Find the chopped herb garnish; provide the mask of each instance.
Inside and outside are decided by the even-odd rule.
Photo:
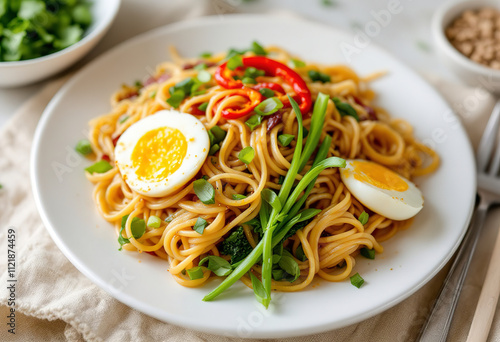
[[[155,91],[151,92],[150,97],[150,98],[154,99],[156,95],[156,93],[158,92]]]
[[[86,168],[84,169],[91,174],[96,173],[104,173],[112,169],[113,168],[110,163],[104,160],[101,160]]]
[[[266,75],[265,74],[265,71],[258,69],[254,67],[249,67],[245,70],[244,75],[244,77],[248,77],[254,79],[257,77]]]
[[[258,42],[254,41],[252,44],[251,51],[252,51],[257,55],[263,55],[263,56],[267,55],[267,52],[265,50]]]
[[[285,147],[289,145],[293,140],[295,137],[294,135],[288,134],[283,134],[278,136],[278,140],[281,145]]]
[[[211,146],[209,151],[209,155],[213,155],[218,151],[220,150],[220,146],[219,144],[215,144]]]
[[[297,258],[298,259],[303,262],[307,260],[307,256],[305,254],[303,249],[302,244],[297,247],[295,254]]]
[[[201,52],[199,56],[203,58],[210,58],[212,55],[212,53],[210,52]]]
[[[239,152],[238,157],[239,160],[246,164],[250,164],[252,161],[255,155],[255,151],[251,146],[247,146]]]
[[[350,116],[354,117],[357,121],[359,121],[359,117],[356,111],[350,104],[346,102],[342,102],[338,97],[331,98],[334,103],[338,111],[341,116]]]
[[[199,279],[203,278],[204,275],[203,270],[201,267],[193,267],[195,268],[187,269],[186,271],[190,279],[193,280]]]
[[[201,83],[206,83],[210,81],[212,76],[209,71],[204,70],[202,70],[198,73],[197,78]]]
[[[262,116],[257,114],[252,116],[244,123],[252,130],[250,131],[252,131],[262,123]]]
[[[215,202],[215,191],[213,187],[207,180],[203,179],[199,179],[193,182],[193,188],[195,193],[202,202],[202,203],[207,204],[214,204]]]
[[[245,77],[241,80],[243,84],[255,84],[258,82],[254,79],[249,77]]]
[[[242,57],[241,55],[235,55],[228,59],[227,64],[227,68],[231,70],[235,70],[237,68],[241,66],[243,66]]]
[[[169,216],[165,218],[165,222],[169,223],[173,221],[173,217],[171,216]]]
[[[374,249],[362,248],[360,250],[360,254],[364,257],[370,259],[375,259],[375,251]]]
[[[193,68],[194,70],[201,71],[205,69],[207,68],[205,67],[207,67],[205,63],[200,63],[196,65]]]
[[[146,230],[146,224],[144,220],[137,217],[132,218],[131,227],[132,236],[136,239],[138,239],[143,236]],[[118,240],[120,242],[121,246],[126,243],[130,243],[129,239],[123,238],[121,232],[126,229],[125,228],[126,223],[129,216],[130,215],[126,215],[122,217],[121,222],[121,228]]]
[[[360,221],[362,225],[364,225],[368,222],[369,218],[369,214],[365,211],[363,211],[360,215],[358,219]]]
[[[173,94],[171,94],[170,98],[168,98],[166,102],[170,105],[175,108],[178,108],[184,99],[186,95],[184,91],[182,89],[178,89],[173,92]]]
[[[272,97],[263,101],[258,105],[255,107],[254,111],[260,115],[266,116],[274,113],[280,109],[283,108],[283,103],[276,97]]]
[[[315,70],[309,70],[308,73],[308,75],[313,82],[314,82],[318,81],[323,83],[330,82],[331,80],[330,76],[328,75]]]
[[[200,217],[198,217],[196,222],[193,228],[193,230],[200,234],[201,235],[203,234],[204,230],[208,224],[208,222],[204,219]]]
[[[364,281],[364,279],[358,274],[360,273],[357,273],[351,277],[350,278],[351,284],[356,287],[359,288],[363,285]]]
[[[259,89],[259,91],[264,97],[269,98],[274,96],[274,91],[268,88],[263,88]]]
[[[129,118],[129,116],[128,115],[124,115],[120,117],[119,122],[121,124],[128,120]]]
[[[79,141],[78,142],[75,148],[76,151],[83,155],[87,155],[93,152],[91,146],[90,141],[86,139],[83,139]]]
[[[290,62],[289,62],[292,67],[296,68],[300,67],[304,67],[306,66],[305,62],[302,61],[297,59],[291,59]]]
[[[279,266],[287,273],[291,275],[293,278],[292,282],[296,280],[300,275],[300,269],[297,262],[296,263],[295,259],[286,251],[285,250],[279,262]]]
[[[143,87],[143,83],[141,81],[137,80],[136,80],[134,84],[135,87],[137,88],[141,88]]]
[[[218,276],[226,276],[231,273],[232,269],[231,264],[226,260],[221,257],[212,255],[210,255],[200,260],[199,264],[197,265],[201,266],[207,262],[208,262],[207,268],[211,271]]]
[[[207,108],[209,103],[207,102],[203,102],[205,103],[200,104],[198,107],[199,110],[202,111],[206,111]]]
[[[242,200],[246,198],[247,198],[247,196],[240,194],[233,194],[232,196],[233,200]]]
[[[248,241],[245,235],[243,227],[239,226],[236,230],[232,231],[232,233],[223,241],[221,245],[220,252],[224,255],[231,256],[231,264],[234,264],[242,260],[252,251],[252,247]],[[250,222],[245,223],[250,225]]]
[[[161,224],[161,219],[158,217],[153,215],[148,218],[147,226],[150,227],[155,228],[159,228]]]

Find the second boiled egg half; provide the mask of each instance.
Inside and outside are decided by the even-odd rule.
[[[115,160],[118,168],[127,184],[135,191],[146,196],[157,197],[165,196],[177,190],[188,182],[197,174],[207,157],[210,145],[208,133],[203,123],[192,115],[172,110],[162,110],[139,121],[130,126],[120,137],[115,148]]]
[[[389,169],[379,164],[369,161],[356,159],[356,160],[346,160],[346,167],[340,170],[341,179],[345,185],[355,198],[365,206],[374,212],[393,220],[405,220],[414,216],[422,209],[424,201],[420,190],[412,182]]]

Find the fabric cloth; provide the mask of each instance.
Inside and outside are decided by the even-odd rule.
[[[6,257],[0,258],[0,323],[0,341],[240,341],[226,337],[206,334],[182,328],[156,320],[122,304],[100,289],[78,271],[64,256],[53,242],[44,227],[34,204],[29,177],[29,158],[34,130],[41,114],[47,103],[66,79],[60,79],[49,84],[38,94],[26,103],[0,132],[0,184],[4,185],[0,192],[0,240],[2,255],[6,256],[7,230],[12,227],[16,232],[17,281],[16,294],[16,335],[10,334],[5,323],[9,314],[7,283],[8,278]],[[288,339],[286,341],[413,341],[425,320],[447,272],[448,266],[427,284],[408,299],[381,314],[360,323],[322,334]],[[480,292],[500,219],[500,211],[491,211],[466,281],[451,331],[450,341],[465,341]],[[475,90],[429,77],[430,81],[440,90],[463,120],[474,145],[478,142],[494,103],[493,97]],[[500,310],[497,310],[490,335],[490,341],[500,341]],[[476,106],[468,105],[467,99],[471,97],[478,98],[480,93],[479,101]]]

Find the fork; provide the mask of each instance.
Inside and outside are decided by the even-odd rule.
[[[494,149],[500,124],[500,99],[495,106],[489,120],[480,142],[477,153],[478,193],[480,200],[466,235],[458,250],[457,255],[452,265],[430,314],[416,341],[425,342],[445,342],[447,338],[453,317],[465,278],[477,244],[489,207],[495,203],[500,203],[500,179],[497,175],[500,169],[500,143],[494,153]]]

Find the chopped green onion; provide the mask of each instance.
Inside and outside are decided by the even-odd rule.
[[[212,55],[212,53],[210,52],[201,52],[199,56],[203,58],[210,58]]]
[[[243,66],[242,57],[241,55],[235,55],[228,59],[227,64],[227,68],[231,70],[235,70],[237,68],[241,66]]]
[[[257,114],[252,116],[244,123],[252,130],[250,131],[252,131],[262,123],[262,116]]]
[[[307,256],[305,254],[303,249],[302,244],[298,246],[295,253],[297,258],[298,259],[303,262],[307,260]]]
[[[227,134],[227,132],[222,129],[218,126],[213,126],[209,131],[213,136],[214,138],[213,143],[215,143],[217,144],[223,141],[225,138]]]
[[[269,98],[274,96],[274,91],[268,88],[263,88],[259,89],[259,91],[264,97]]]
[[[150,94],[150,98],[154,99],[156,95],[156,93],[158,92],[154,91]]]
[[[200,200],[205,204],[214,204],[215,202],[215,191],[213,187],[207,180],[203,179],[199,179],[193,182],[193,188],[195,193]]]
[[[208,180],[210,178],[206,175],[203,175],[201,178],[205,180]]]
[[[198,265],[201,266],[208,261],[208,263],[207,268],[211,271],[218,276],[226,276],[231,273],[232,269],[231,265],[228,261],[223,258],[218,256],[211,255],[206,257],[201,260],[200,261]]]
[[[193,229],[195,231],[201,235],[204,233],[204,230],[208,224],[208,222],[204,219],[200,217],[198,217]]]
[[[143,86],[142,82],[138,80],[136,80],[134,84],[135,87],[138,88],[142,88]]]
[[[137,217],[132,218],[131,227],[132,234],[135,239],[139,239],[145,233],[146,229],[146,224],[144,220]],[[126,222],[129,216],[130,215],[126,215],[122,217],[121,224],[121,229],[125,229]]]
[[[279,143],[284,147],[288,146],[293,140],[295,137],[294,135],[288,134],[281,134],[283,135],[279,135],[278,138]]]
[[[363,285],[364,281],[364,279],[358,274],[360,273],[357,273],[351,277],[350,278],[351,284],[356,287],[359,288]]]
[[[323,83],[330,82],[331,80],[330,76],[326,74],[319,72],[315,70],[309,70],[308,73],[308,75],[313,82],[314,82],[318,81]]]
[[[207,102],[203,102],[205,103],[200,104],[198,107],[199,110],[202,111],[206,111],[207,108],[209,103]]]
[[[364,257],[368,259],[375,259],[375,251],[374,249],[362,248],[360,250],[360,254]]]
[[[251,146],[247,146],[239,152],[238,157],[239,160],[246,164],[250,164],[252,161],[255,155],[255,151]]]
[[[171,106],[175,108],[178,108],[184,99],[186,95],[184,91],[181,89],[179,89],[174,91],[170,98],[168,98],[166,102]]]
[[[197,78],[200,82],[205,83],[209,82],[211,80],[212,76],[209,71],[204,70],[202,70],[198,73]]]
[[[216,152],[220,150],[220,146],[219,144],[215,144],[211,146],[208,154],[210,155],[214,155]]]
[[[158,217],[153,215],[148,218],[147,226],[150,227],[155,228],[159,228],[161,224],[161,219]]]
[[[251,51],[252,51],[257,55],[263,55],[263,56],[267,55],[267,53],[263,47],[256,41],[255,40],[252,44]]]
[[[304,67],[306,65],[305,62],[302,61],[297,59],[291,59],[290,61],[290,65],[295,68]]]
[[[275,192],[269,189],[265,188],[261,191],[261,196],[263,200],[264,201],[269,204],[272,208],[278,212],[281,210],[282,206],[281,202],[278,196]]]
[[[240,194],[233,194],[232,196],[233,200],[242,200],[246,198],[247,198],[247,196]]]
[[[280,109],[283,108],[283,103],[276,97],[272,97],[263,101],[258,105],[254,108],[255,112],[259,114],[264,116],[273,114],[274,113]]]
[[[169,216],[165,218],[165,222],[169,223],[173,221],[173,217],[171,216]]]
[[[204,63],[200,63],[196,65],[193,68],[194,70],[201,71],[205,69],[206,69],[206,64]]]
[[[245,70],[244,75],[244,77],[248,77],[254,79],[257,77],[266,75],[265,74],[265,71],[258,69],[254,67],[249,67]]]
[[[359,117],[356,111],[350,104],[346,102],[342,102],[338,97],[335,97],[331,99],[334,103],[338,111],[341,116],[350,116],[354,117],[359,123]]]
[[[198,267],[196,267],[189,269],[186,270],[188,275],[191,280],[194,280],[203,278],[204,275],[203,270],[202,268],[197,266]]]
[[[369,218],[369,214],[365,211],[363,211],[360,215],[358,219],[360,221],[362,225],[364,225],[368,222]]]
[[[122,115],[124,116],[120,117],[119,122],[120,124],[123,123],[129,119],[129,116],[127,115]]]
[[[255,84],[258,82],[254,79],[249,77],[245,77],[241,80],[243,84]]]
[[[93,152],[91,146],[90,141],[86,139],[83,139],[79,141],[78,142],[75,148],[76,151],[83,155],[87,155]]]
[[[104,160],[101,160],[86,168],[84,169],[91,174],[96,173],[104,173],[112,169],[113,168],[110,163]]]

